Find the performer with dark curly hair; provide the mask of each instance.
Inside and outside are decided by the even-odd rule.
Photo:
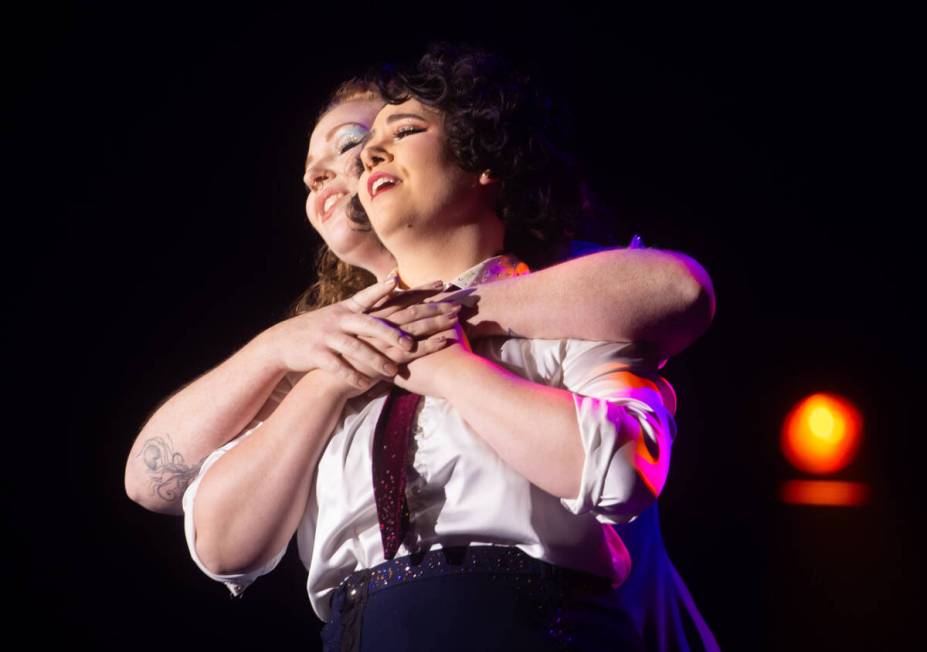
[[[671,390],[655,373],[655,362],[630,345],[572,340],[482,339],[471,352],[462,330],[432,334],[446,319],[434,321],[395,377],[393,390],[377,382],[384,374],[357,359],[356,368],[369,382],[356,383],[317,367],[301,377],[270,415],[206,460],[183,499],[191,551],[201,568],[237,593],[276,564],[297,527],[301,554],[309,569],[309,592],[316,612],[329,623],[323,633],[331,649],[432,649],[508,649],[524,647],[594,649],[623,643],[633,650],[641,641],[610,590],[627,576],[630,561],[621,540],[607,524],[628,521],[651,504],[665,480],[673,431]],[[395,256],[401,286],[416,286],[435,276],[462,287],[524,274],[528,268],[507,251],[544,263],[567,233],[579,196],[574,168],[555,145],[548,102],[495,57],[442,50],[426,55],[415,72],[387,74],[379,86],[389,104],[379,113],[365,151],[360,197],[385,245]],[[382,343],[376,334],[357,334],[369,346],[396,357],[402,342]],[[402,293],[398,304],[380,309],[383,319],[415,313],[402,302],[419,294]]]

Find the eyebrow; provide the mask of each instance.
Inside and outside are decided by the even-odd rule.
[[[426,118],[418,114],[410,113],[397,113],[391,115],[386,118],[386,123],[391,124],[403,119],[413,118],[425,122],[427,122]],[[370,129],[367,135],[361,144],[365,145],[376,133],[375,129]]]
[[[353,121],[349,121],[334,126],[325,134],[325,141],[330,140],[332,136],[335,132],[343,127],[350,125],[354,125],[359,126],[367,130],[366,125]],[[309,166],[313,160],[311,155],[307,155],[304,167],[304,170],[308,170]],[[369,137],[369,131],[368,134],[365,138]]]

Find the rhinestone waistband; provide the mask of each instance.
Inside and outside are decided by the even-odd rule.
[[[345,592],[345,602],[357,602],[378,591],[400,583],[412,581],[429,577],[470,573],[522,574],[552,579],[569,591],[595,594],[606,593],[611,590],[611,581],[607,578],[550,564],[544,561],[533,558],[518,548],[506,546],[457,546],[444,548],[388,560],[372,568],[355,572],[344,579],[338,589]]]
[[[542,611],[550,604],[576,597],[597,597],[610,595],[613,589],[608,578],[557,566],[531,557],[515,546],[451,546],[450,547],[392,559],[371,568],[355,572],[345,578],[332,594],[331,605],[340,614],[339,641],[325,650],[335,649],[345,652],[359,652],[363,615],[368,596],[395,585],[432,577],[481,573],[495,579],[495,575],[519,586],[527,599],[537,603]],[[560,635],[556,621],[551,626],[551,636]]]

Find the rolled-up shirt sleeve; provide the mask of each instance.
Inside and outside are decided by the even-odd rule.
[[[248,428],[239,436],[213,452],[205,459],[195,479],[188,487],[184,494],[182,501],[184,516],[184,527],[186,540],[192,559],[204,574],[214,580],[224,583],[234,597],[240,597],[246,588],[259,577],[272,571],[279,563],[286,551],[286,545],[270,560],[262,566],[242,573],[223,575],[211,572],[204,564],[197,554],[195,543],[196,537],[193,514],[193,509],[196,497],[201,481],[212,465],[220,458],[259,428],[264,421],[252,421]]]
[[[563,386],[573,393],[579,430],[585,455],[578,497],[561,500],[562,505],[576,515],[592,512],[600,522],[617,524],[631,521],[651,504],[661,492],[668,473],[671,447],[676,431],[673,414],[675,399],[669,384],[655,374],[655,366],[635,357],[630,344],[567,340],[562,351]]]

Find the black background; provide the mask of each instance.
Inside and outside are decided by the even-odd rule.
[[[370,63],[414,56],[429,39],[467,40],[494,48],[538,70],[569,101],[577,122],[575,145],[622,241],[639,232],[648,245],[686,251],[704,264],[714,279],[719,308],[711,331],[665,370],[681,398],[673,468],[660,505],[668,550],[724,649],[891,649],[922,639],[912,619],[921,563],[915,553],[917,460],[913,413],[922,394],[915,308],[922,298],[915,249],[917,207],[896,200],[914,173],[902,165],[911,145],[906,123],[916,76],[907,69],[913,50],[903,16],[783,8],[632,12],[568,5],[503,10],[492,2],[452,7],[443,3],[244,9],[220,5],[127,7],[99,2],[51,5],[7,15],[2,29],[6,100],[3,127],[10,232],[5,260],[13,357],[8,485],[16,625],[30,627],[33,638],[91,643],[96,649],[243,649],[263,642],[315,650],[319,625],[305,596],[305,573],[292,548],[280,568],[235,600],[196,569],[187,552],[180,519],[148,513],[128,500],[122,487],[125,458],[137,432],[162,397],[207,370],[275,321],[311,278],[311,260],[318,241],[305,220],[301,179],[307,132],[320,102],[337,83]],[[835,391],[855,401],[866,417],[862,454],[838,477],[869,483],[874,494],[869,506],[852,509],[784,506],[776,498],[779,482],[793,476],[777,448],[781,419],[797,400],[814,391]]]

